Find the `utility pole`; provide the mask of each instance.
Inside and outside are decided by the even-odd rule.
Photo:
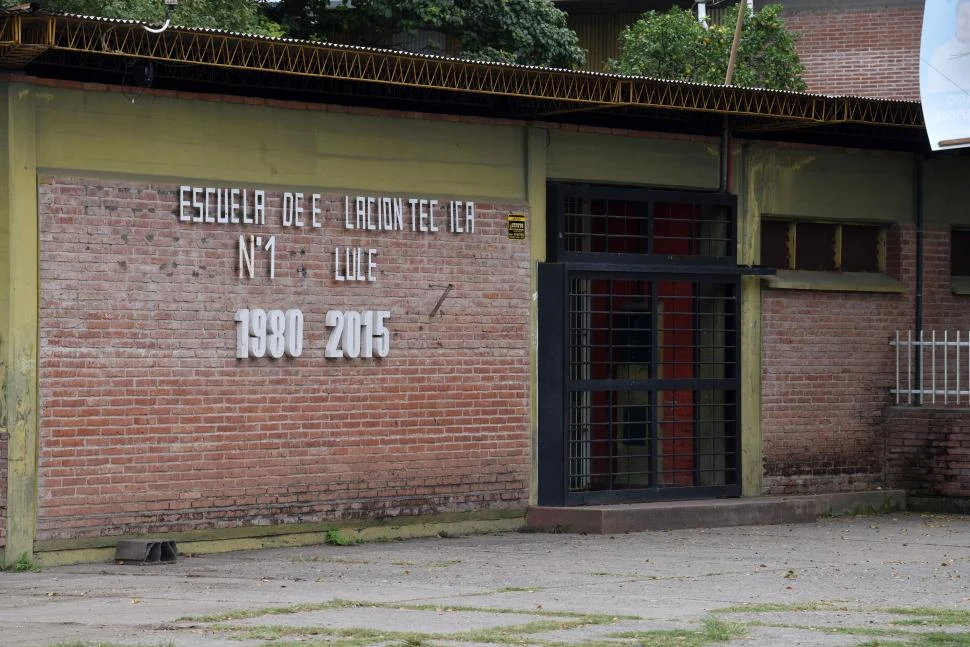
[[[737,53],[743,21],[748,9],[752,7],[753,0],[738,0],[738,15],[730,52],[724,85],[731,86],[735,66]],[[729,159],[731,152],[730,140],[731,140],[729,117],[726,113],[723,117],[723,131],[721,139],[721,152],[720,157],[721,169],[720,190],[728,193],[730,186],[730,168]]]
[[[736,61],[736,57],[744,18],[747,11],[751,4],[752,0],[748,0],[747,3],[741,0],[739,2],[737,22],[732,42],[724,85],[731,86]]]

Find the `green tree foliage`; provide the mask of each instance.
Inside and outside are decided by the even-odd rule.
[[[455,45],[460,56],[475,59],[567,68],[580,67],[585,61],[585,51],[579,46],[577,35],[567,26],[565,14],[554,6],[551,0],[342,0],[332,6],[325,0],[282,0],[271,12],[290,36],[381,47],[391,46],[394,37],[402,33],[413,34],[423,31],[437,32]]]
[[[579,46],[577,34],[567,26],[566,15],[547,0],[466,0],[463,19],[464,28],[457,35],[463,55],[474,59],[503,61],[520,64],[556,67],[571,69],[582,66],[586,58],[585,51]]]
[[[282,34],[280,27],[266,16],[263,3],[258,0],[180,0],[172,15],[172,24],[184,26],[219,29],[251,34],[278,36]],[[110,18],[136,20],[152,23],[162,23],[165,15],[165,6],[163,0],[39,0],[38,5],[44,10]],[[15,5],[19,2],[5,1],[5,5]]]
[[[722,24],[702,26],[690,10],[674,8],[664,13],[649,10],[637,22],[624,29],[619,38],[620,56],[607,64],[608,70],[624,74],[715,84],[724,84],[739,6],[747,12],[740,38],[732,84],[737,86],[800,91],[806,89],[801,77],[803,70],[795,46],[797,36],[786,28],[780,16],[781,5],[768,5],[753,14],[742,2],[727,11]]]
[[[585,64],[585,51],[579,46],[577,35],[566,25],[566,15],[549,0],[282,0],[278,2],[264,2],[260,0],[180,0],[171,17],[174,25],[210,28],[253,34],[331,41],[389,48],[400,34],[437,33],[462,57],[522,64],[574,68]],[[165,18],[164,0],[38,0],[41,10],[141,21],[158,24]],[[0,7],[20,5],[24,0],[0,0]]]

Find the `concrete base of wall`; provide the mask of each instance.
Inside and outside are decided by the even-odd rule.
[[[466,514],[401,520],[389,523],[368,525],[362,522],[344,527],[338,525],[326,530],[288,526],[238,529],[231,531],[175,534],[180,554],[189,555],[274,547],[296,546],[325,543],[331,540],[330,532],[337,530],[346,541],[381,541],[418,537],[516,531],[524,527],[537,531],[603,534],[689,528],[812,522],[819,517],[895,511],[909,508],[937,512],[970,512],[970,503],[953,499],[947,508],[940,499],[916,499],[910,507],[904,490],[881,490],[875,491],[777,497],[762,497],[562,508],[532,507],[523,519],[521,510],[490,514]],[[37,543],[33,560],[40,566],[85,562],[111,561],[118,538]]]
[[[404,518],[383,521],[334,522],[330,525],[316,524],[246,527],[213,531],[174,533],[163,538],[177,543],[179,555],[188,556],[246,550],[314,545],[332,543],[336,540],[349,543],[383,541],[436,536],[455,536],[499,532],[514,532],[525,527],[524,510],[512,510],[446,514]],[[132,537],[104,537],[96,539],[37,542],[32,561],[43,567],[77,563],[110,562],[115,554],[118,541]]]
[[[970,514],[970,498],[946,497],[927,497],[907,496],[907,509],[911,511],[918,512],[945,514]]]
[[[530,529],[549,532],[608,534],[655,530],[812,522],[821,516],[893,511],[906,509],[906,495],[904,490],[879,490],[873,491],[778,497],[756,497],[748,498],[555,508],[551,507],[532,507],[527,514],[527,524]]]

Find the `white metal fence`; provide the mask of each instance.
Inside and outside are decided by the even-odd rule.
[[[965,405],[970,407],[970,332],[957,332],[951,336],[947,330],[941,333],[920,331],[918,337],[914,338],[912,331],[907,331],[904,337],[898,330],[894,339],[890,339],[890,345],[895,347],[896,373],[895,388],[891,390],[897,404]]]

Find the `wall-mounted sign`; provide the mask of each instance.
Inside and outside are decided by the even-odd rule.
[[[379,236],[387,232],[407,232],[417,236],[454,235],[473,235],[476,230],[476,204],[472,201],[390,196],[345,196],[338,202],[318,192],[280,192],[275,194],[263,189],[194,186],[186,184],[179,187],[176,213],[180,223],[216,226],[238,237],[238,279],[251,281],[263,275],[274,281],[276,274],[277,247],[285,241],[287,232],[323,230],[326,222],[356,236]],[[247,307],[236,309],[236,359],[299,358],[304,350],[304,315],[300,308]],[[327,329],[325,358],[373,359],[386,357],[391,349],[391,333],[387,324],[393,314],[388,310],[327,310],[325,322]],[[378,248],[333,246],[332,278],[336,282],[366,285],[379,281]],[[509,214],[509,238],[525,239],[525,214]],[[435,313],[452,287],[451,283],[435,308]],[[259,232],[239,231],[259,227]]]
[[[920,52],[920,93],[925,125],[932,151],[970,146],[970,0],[925,0]]]
[[[507,217],[507,225],[508,239],[513,240],[525,240],[526,236],[526,218],[524,214],[520,213],[509,213]]]

